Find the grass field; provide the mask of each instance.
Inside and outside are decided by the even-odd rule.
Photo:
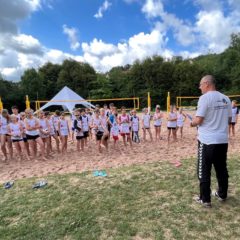
[[[213,199],[213,209],[204,209],[194,203],[192,198],[198,191],[198,184],[195,172],[195,159],[184,160],[181,168],[176,168],[166,162],[134,166],[108,170],[108,178],[93,177],[91,172],[80,174],[54,175],[47,178],[49,184],[47,188],[35,190],[30,188],[36,179],[27,179],[16,181],[14,187],[8,190],[0,188],[0,239],[27,239],[31,240],[38,239],[125,239],[207,239],[240,239],[240,162],[239,157],[229,159],[230,184],[229,199],[225,204]],[[213,187],[216,187],[215,178],[213,178]]]

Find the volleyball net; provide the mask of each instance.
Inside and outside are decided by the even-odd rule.
[[[110,105],[108,104],[113,103],[115,107],[120,108],[123,106],[127,107],[126,108],[126,110],[133,110],[131,109],[139,110],[140,108],[140,102],[139,97],[134,97],[130,98],[118,98],[100,99],[96,99],[76,100],[36,100],[35,103],[35,108],[37,112],[41,107],[43,104],[50,103],[58,103],[58,106],[61,102],[63,106],[65,102],[66,103],[76,103],[75,106],[76,108],[80,107],[78,108],[84,107],[82,103],[90,103],[96,106],[97,104],[101,106],[102,108],[104,104]]]
[[[199,96],[177,96],[176,99],[176,107],[178,108],[182,107],[181,108],[189,110],[195,110],[197,107],[198,102],[199,98]],[[231,101],[235,100],[237,106],[240,106],[240,95],[227,95]]]
[[[189,110],[195,110],[197,108],[197,104],[198,102],[199,96],[177,96],[176,99],[176,106],[177,108],[181,108]]]

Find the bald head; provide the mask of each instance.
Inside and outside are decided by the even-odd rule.
[[[201,79],[199,87],[201,90],[202,94],[203,94],[209,91],[213,91],[217,90],[215,88],[215,80],[214,76],[210,75],[207,75],[205,76]]]
[[[207,75],[203,77],[202,80],[202,81],[206,82],[210,85],[215,86],[215,80],[214,76],[210,75]]]

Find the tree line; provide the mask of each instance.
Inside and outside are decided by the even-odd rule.
[[[147,58],[142,61],[135,61],[133,65],[128,65],[115,67],[106,73],[97,73],[94,68],[87,63],[78,62],[70,59],[66,60],[61,64],[54,64],[49,62],[38,69],[31,68],[24,72],[19,82],[13,82],[5,80],[0,76],[0,95],[4,103],[4,107],[9,108],[13,105],[17,104],[23,110],[25,105],[24,101],[25,95],[28,95],[31,101],[38,100],[50,100],[62,87],[67,86],[76,92],[84,98],[89,99],[140,97],[141,107],[147,106],[147,92],[151,92],[152,104],[160,104],[164,109],[166,106],[166,98],[167,92],[171,92],[172,100],[177,96],[199,96],[200,94],[198,87],[200,78],[207,74],[211,74],[215,76],[217,81],[217,88],[227,94],[240,94],[240,33],[236,34],[232,34],[230,45],[225,51],[220,54],[211,54],[203,55],[193,59],[184,59],[179,56],[173,57],[170,61],[160,56],[154,56]],[[125,105],[133,106],[132,103],[126,102]]]

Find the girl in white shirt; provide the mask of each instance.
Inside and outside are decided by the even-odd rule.
[[[28,153],[23,140],[23,126],[21,122],[20,122],[15,114],[12,114],[10,117],[10,122],[8,125],[8,135],[10,136],[14,146],[16,148],[17,154],[21,161],[23,158],[22,153],[23,151],[26,157],[28,161],[29,160],[30,160]]]
[[[168,120],[167,124],[168,132],[168,142],[169,144],[171,134],[171,132],[173,136],[173,140],[176,141],[177,139],[176,135],[177,121],[177,115],[175,111],[174,113],[174,107],[172,104],[170,107],[170,111],[168,115]]]
[[[104,124],[101,119],[100,116],[100,112],[98,108],[96,111],[95,109],[94,115],[92,119],[92,126],[95,136],[96,134],[96,139],[97,147],[99,152],[102,153],[102,147],[101,149],[102,142],[102,138],[104,134]]]
[[[155,140],[157,141],[161,139],[160,135],[161,131],[161,127],[162,123],[163,114],[160,110],[160,106],[158,105],[155,110],[155,112],[153,118],[154,122],[155,134]]]
[[[183,130],[184,122],[186,118],[186,116],[183,112],[183,109],[181,108],[179,108],[179,110],[177,114],[177,127],[176,131],[180,130],[180,135],[182,139],[183,137]]]
[[[137,114],[136,110],[133,110],[132,113],[133,115],[131,117],[132,135],[132,140],[137,143],[140,143],[139,132],[139,125],[140,121],[138,116],[135,114]]]
[[[60,136],[61,144],[61,151],[62,155],[67,152],[67,144],[68,138],[70,135],[70,131],[68,122],[65,118],[65,114],[63,111],[60,116],[60,119],[58,123],[58,131]]]
[[[124,107],[120,108],[122,109],[122,115],[120,115],[118,121],[120,128],[121,135],[123,139],[124,146],[127,146],[126,141],[126,136],[127,138],[128,143],[129,141],[131,148],[132,146],[132,141],[130,135],[130,126],[131,124],[129,115],[127,115],[126,110],[126,108]]]
[[[150,124],[151,118],[151,116],[149,110],[146,108],[143,109],[142,122],[143,136],[143,140],[146,141],[146,132],[148,132],[150,137],[151,143],[153,140],[151,130]]]
[[[52,143],[52,139],[53,137],[56,143],[57,151],[59,153],[60,153],[59,142],[60,142],[59,140],[58,133],[57,135],[58,131],[56,129],[59,127],[55,126],[55,122],[53,121],[57,121],[57,124],[59,120],[56,119],[58,118],[53,119],[54,116],[51,116],[50,112],[46,111],[48,112],[45,112],[45,118],[48,120],[50,128],[50,152],[53,152]]]
[[[26,117],[24,121],[26,128],[26,136],[29,143],[30,148],[32,152],[32,155],[36,162],[37,150],[37,143],[40,147],[40,154],[42,158],[42,160],[47,160],[45,157],[44,144],[42,140],[39,135],[39,129],[40,127],[38,119],[33,116],[33,110],[31,109],[25,109]]]
[[[26,117],[26,113],[25,112],[21,112],[20,115],[20,121],[22,125],[23,129],[23,139],[25,147],[27,151],[29,157],[30,157],[30,153],[29,144],[27,140],[26,133],[26,126],[25,121],[24,121]]]
[[[74,113],[75,117],[74,126],[76,136],[76,140],[77,144],[76,145],[77,151],[84,151],[84,135],[82,121],[81,117],[81,113],[79,109],[76,109]]]
[[[0,117],[0,131],[1,149],[2,150],[4,157],[4,161],[6,161],[8,160],[6,147],[6,143],[7,143],[7,147],[9,152],[10,158],[11,160],[13,157],[13,151],[11,138],[8,134],[8,130],[7,127],[10,121],[10,116],[9,118],[8,110],[7,109],[3,109],[1,114]]]
[[[46,151],[46,156],[48,157],[50,153],[50,125],[48,120],[45,116],[45,113],[43,111],[39,111],[39,115],[38,113],[39,119],[39,133],[44,145],[45,153]]]
[[[105,114],[105,111],[102,107],[100,110],[100,117],[102,126],[104,130],[104,133],[102,139],[102,143],[107,150],[108,150],[108,142],[109,138],[108,123],[108,118]]]
[[[112,110],[112,112],[110,116],[109,117],[108,123],[109,123],[111,127],[110,132],[111,130],[111,134],[114,142],[114,149],[116,149],[116,146],[119,139],[119,134],[120,130],[117,117],[117,111],[116,107],[113,107]]]

